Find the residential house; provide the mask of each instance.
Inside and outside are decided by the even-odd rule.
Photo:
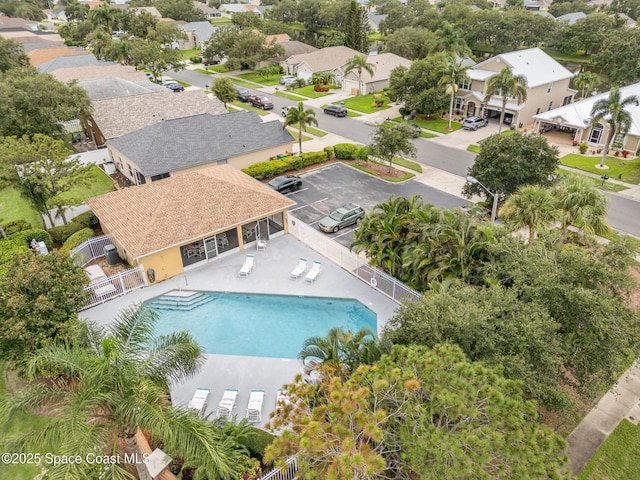
[[[488,80],[494,75],[499,73],[504,67],[509,67],[515,75],[523,75],[527,81],[527,100],[519,105],[514,99],[507,99],[505,121],[516,125],[532,123],[534,115],[572,102],[576,91],[568,87],[574,74],[537,47],[500,54],[475,65],[467,71],[468,80],[460,84],[455,105],[466,116],[474,115],[495,118],[499,117],[502,107],[502,96],[495,95],[487,102],[486,89]]]
[[[86,54],[73,54],[69,55],[60,49],[60,55],[37,65],[38,71],[42,73],[50,73],[50,72],[65,68],[73,68],[85,66],[98,66],[115,65],[118,63],[104,60],[98,60],[92,53],[85,51]]]
[[[226,112],[223,105],[219,100],[210,98],[201,90],[188,90],[178,93],[174,93],[163,87],[147,82],[151,86],[147,89],[136,94],[128,95],[124,92],[120,95],[93,101],[93,112],[91,116],[81,119],[82,130],[97,147],[105,146],[107,141],[145,128],[160,122],[192,115],[210,114],[217,115]],[[154,85],[159,91],[151,91]]]
[[[208,41],[215,31],[216,27],[212,26],[209,21],[201,21],[197,22],[192,22],[180,25],[177,27],[187,35],[187,40],[178,40],[179,48],[183,50],[188,50],[202,48],[204,42]]]
[[[50,72],[55,77],[60,81],[64,83],[74,80],[81,81],[112,78],[116,78],[121,80],[147,84],[151,83],[144,72],[137,70],[133,67],[119,64],[109,64],[106,63],[97,65],[90,65],[68,68],[60,68]]]
[[[574,24],[579,20],[586,18],[586,14],[583,12],[573,12],[571,13],[567,13],[567,14],[556,17],[556,21],[559,22],[564,22],[568,24],[568,25],[572,25]]]
[[[65,7],[62,5],[58,5],[53,9],[49,9],[43,10],[43,12],[49,21],[59,20],[66,21],[67,19],[65,11]]]
[[[0,16],[0,38],[13,41],[24,45],[36,43],[41,44],[46,44],[54,46],[64,46],[64,40],[60,35],[47,31],[42,31],[37,23],[19,18],[3,17]]]
[[[608,98],[610,91],[585,98],[570,104],[556,108],[552,110],[535,115],[534,132],[550,125],[555,128],[567,131],[573,134],[572,139],[576,144],[585,142],[591,147],[603,147],[610,132],[610,125],[605,121],[591,127],[591,113],[593,106],[598,100]],[[625,134],[619,133],[612,143],[614,147],[627,150],[638,154],[640,150],[640,106],[631,105],[626,108],[631,117],[630,130]],[[623,99],[632,95],[640,96],[640,83],[637,83],[620,88],[621,98]]]
[[[380,23],[387,18],[388,15],[384,14],[379,14],[371,12],[367,12],[367,27],[370,32],[379,32]]]
[[[365,70],[362,71],[361,78],[361,83],[359,86],[358,71],[352,71],[344,76],[344,65],[340,67],[340,76],[342,76],[342,90],[356,94],[360,90],[365,94],[382,91],[384,88],[389,86],[390,78],[392,70],[397,67],[402,66],[410,68],[412,61],[392,53],[384,53],[367,57],[367,62],[373,66],[374,72],[372,76]]]
[[[220,115],[205,114],[185,116],[181,118],[166,119],[143,128],[107,141],[107,147],[117,170],[121,173],[133,184],[143,184],[182,174],[210,166],[229,164],[239,169],[284,153],[292,151],[293,137],[278,120],[263,123],[257,112],[239,111]]]
[[[89,199],[87,203],[99,220],[103,232],[110,234],[120,256],[132,265],[142,265],[150,283],[162,281],[183,273],[187,269],[197,267],[214,260],[219,256],[242,250],[256,243],[257,239],[266,240],[285,234],[287,230],[286,209],[296,203],[229,165],[201,169],[132,188],[127,188]]]
[[[220,18],[221,14],[218,9],[210,7],[205,3],[195,0],[192,2],[196,9],[202,11],[207,19],[211,19]]]
[[[248,8],[250,5],[242,3],[231,3],[229,4],[221,4],[218,9],[222,17],[227,18],[231,18],[233,13],[248,12],[252,10]]]
[[[43,48],[31,50],[27,54],[29,58],[31,65],[38,68],[41,65],[61,57],[70,57],[79,55],[86,56],[92,55],[91,52],[81,48],[74,48],[63,46],[59,47],[53,48]]]
[[[157,19],[161,19],[163,18],[161,14],[157,9],[158,8],[151,6],[147,6],[149,7],[137,7],[129,8],[130,11],[135,14],[138,14],[142,12],[146,12],[152,15],[153,17]]]
[[[288,58],[284,61],[284,70],[290,74],[295,75],[309,81],[314,73],[325,72],[333,72],[336,76],[336,84],[342,84],[342,79],[340,69],[347,61],[357,55],[362,55],[362,53],[350,48],[343,46],[335,46],[320,49],[310,53],[295,55]]]
[[[278,44],[280,45],[290,41],[292,39],[291,38],[288,34],[285,33],[281,34],[265,35],[265,44],[268,45],[274,44]],[[260,32],[256,30],[255,32],[259,34]]]

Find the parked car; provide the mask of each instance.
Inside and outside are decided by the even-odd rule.
[[[365,211],[358,205],[351,203],[338,208],[330,213],[330,215],[323,218],[319,223],[319,228],[323,231],[329,233],[335,233],[340,229],[353,224],[357,224],[365,217]]]
[[[463,122],[463,129],[467,130],[471,130],[475,131],[480,127],[485,127],[488,123],[487,119],[480,117],[474,116],[466,118]]]
[[[280,176],[274,178],[267,183],[268,186],[274,190],[281,193],[286,193],[296,191],[301,189],[302,185],[302,181],[299,176],[291,175],[286,175]]]
[[[346,117],[347,115],[347,110],[344,106],[338,105],[328,105],[323,110],[325,114],[328,114],[333,115],[337,117]]]
[[[411,134],[412,134],[412,138],[417,138],[421,136],[421,134],[422,130],[420,126],[416,124],[410,124]]]
[[[257,108],[260,108],[264,110],[274,109],[274,104],[265,96],[251,96],[247,99],[248,103]]]
[[[286,117],[288,113],[290,107],[288,106],[286,106],[281,108],[281,113],[282,117]]]
[[[282,85],[287,85],[287,83],[289,83],[293,82],[296,78],[295,76],[289,75],[284,75],[280,77],[279,82]]]
[[[251,93],[248,89],[240,87],[236,87],[237,94],[237,98],[241,101],[246,103],[251,95]]]
[[[175,83],[177,84],[171,84],[165,85],[165,87],[171,90],[175,93],[177,92],[181,92],[185,90],[183,86],[179,84]]]
[[[204,58],[202,62],[203,65],[205,66],[216,65],[220,64],[220,59],[216,58],[210,59]]]

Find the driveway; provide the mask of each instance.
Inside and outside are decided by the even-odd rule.
[[[461,129],[426,141],[460,149],[466,150],[469,145],[477,144],[482,140],[498,132],[499,125],[497,121],[491,121],[490,119],[488,126],[479,128],[475,131]],[[504,128],[508,129],[508,126]]]
[[[336,163],[320,169],[301,175],[304,188],[287,196],[297,204],[289,210],[293,215],[309,225],[317,227],[318,222],[336,208],[348,203],[356,203],[369,212],[378,204],[387,200],[390,195],[409,197],[413,195],[420,195],[424,203],[429,203],[439,207],[450,208],[459,207],[470,203],[463,199],[428,186],[414,180],[407,181],[400,184],[387,182],[376,178],[340,163]],[[326,234],[341,244],[348,247],[354,240],[354,225],[341,230],[334,234]]]

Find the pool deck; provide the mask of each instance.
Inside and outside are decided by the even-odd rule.
[[[257,252],[255,246],[244,251],[226,255],[200,267],[193,268],[181,275],[128,294],[82,312],[81,318],[93,321],[100,325],[108,325],[123,308],[139,303],[174,290],[195,290],[313,296],[357,299],[377,314],[379,331],[393,315],[398,305],[366,284],[305,245],[290,235],[285,235],[269,241],[267,250]],[[275,409],[276,393],[284,384],[292,382],[296,374],[303,373],[300,360],[259,357],[207,354],[205,363],[198,374],[181,384],[171,386],[172,401],[176,406],[185,405],[190,401],[196,388],[210,388],[205,414],[214,414],[225,389],[238,389],[235,413],[238,420],[246,417],[246,409],[251,390],[265,390],[261,421],[257,426],[264,426]],[[321,273],[312,284],[305,283],[304,278],[293,280],[288,277],[297,264],[299,257],[307,258],[309,266],[315,259],[322,262]],[[239,277],[238,273],[246,254],[254,255],[256,266],[248,277]]]

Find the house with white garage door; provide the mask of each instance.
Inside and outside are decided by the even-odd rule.
[[[338,85],[342,83],[342,75],[339,69],[350,59],[357,55],[362,55],[362,53],[350,48],[343,46],[336,46],[323,48],[314,52],[291,56],[286,61],[285,69],[289,74],[298,76],[308,82],[314,73],[325,72],[332,72],[336,75],[335,82]]]
[[[372,55],[367,58],[367,62],[373,66],[373,75],[369,74],[370,73],[363,69],[360,79],[361,84],[359,84],[358,72],[354,70],[345,75],[344,72],[345,66],[340,66],[339,73],[342,78],[342,90],[356,95],[360,89],[363,94],[367,94],[382,91],[385,87],[389,87],[391,73],[394,68],[401,66],[405,67],[409,69],[412,62],[405,58],[392,53],[384,53],[377,55]]]

